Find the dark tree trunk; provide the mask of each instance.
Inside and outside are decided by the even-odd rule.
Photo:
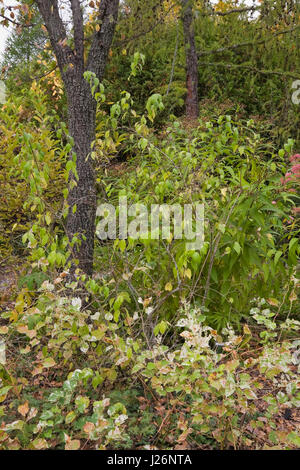
[[[78,177],[75,188],[71,183],[68,201],[69,209],[66,226],[69,239],[77,234],[81,242],[72,248],[72,257],[79,261],[79,268],[88,274],[92,274],[93,266],[94,241],[96,208],[96,199],[95,176],[92,159],[90,157],[92,143],[95,138],[96,103],[91,93],[90,86],[85,80],[83,75],[86,70],[93,72],[101,82],[102,80],[118,16],[119,0],[101,0],[98,10],[98,23],[92,39],[86,63],[84,57],[84,23],[80,0],[70,0],[73,19],[73,31],[74,49],[68,45],[66,29],[61,18],[57,0],[35,0],[45,23],[53,51],[56,57],[65,86],[68,104],[68,122],[69,132],[74,140],[74,151],[77,157],[76,166]],[[75,181],[71,174],[70,182]],[[74,262],[71,267],[77,267]]]
[[[198,85],[198,60],[195,42],[193,19],[192,0],[182,0],[182,18],[184,34],[186,54],[186,86],[187,90],[186,101],[186,116],[192,119],[198,118],[199,112]]]
[[[95,183],[95,176],[92,159],[88,157],[91,151],[91,147],[92,143],[95,139],[95,121],[96,105],[94,99],[92,98],[89,84],[81,76],[79,79],[75,78],[70,84],[67,80],[66,86],[68,105],[68,124],[69,132],[74,140],[74,147],[73,149],[76,154],[76,163],[78,179],[74,188],[70,187],[68,200],[69,210],[66,226],[68,236],[70,240],[76,233],[80,241],[80,245],[73,246],[73,257],[79,261],[79,268],[91,276],[93,268],[94,238],[95,228],[96,206],[97,201]],[[76,206],[76,211],[72,211]]]

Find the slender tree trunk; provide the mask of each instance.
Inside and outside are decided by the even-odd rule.
[[[186,86],[187,90],[186,103],[186,116],[192,119],[198,118],[199,112],[198,85],[198,60],[195,42],[193,19],[192,0],[182,0],[182,18],[185,42],[186,54]]]

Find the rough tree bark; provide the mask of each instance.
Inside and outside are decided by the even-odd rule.
[[[96,103],[92,96],[90,88],[83,75],[86,70],[94,72],[99,80],[102,80],[118,17],[119,0],[102,0],[98,10],[98,19],[99,31],[95,30],[89,51],[85,61],[84,27],[83,14],[79,0],[70,0],[73,22],[73,29],[74,49],[67,44],[67,33],[60,14],[57,0],[35,0],[44,21],[66,90],[68,106],[68,124],[69,132],[74,140],[74,151],[77,157],[76,163],[78,176],[77,185],[69,191],[68,203],[70,207],[66,225],[68,237],[71,240],[76,233],[81,240],[80,245],[73,248],[73,257],[79,261],[79,268],[91,276],[93,269],[94,239],[95,229],[96,201],[95,175],[92,161],[89,156],[95,136]],[[73,214],[72,209],[76,204],[76,210]]]
[[[186,53],[186,85],[187,91],[185,107],[186,105],[186,116],[189,118],[194,119],[198,117],[199,113],[198,84],[198,61],[195,40],[193,22],[192,0],[182,0],[182,19],[184,34]]]

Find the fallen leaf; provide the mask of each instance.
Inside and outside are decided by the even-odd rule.
[[[24,404],[20,405],[19,404],[18,411],[24,418],[26,416],[29,410],[29,405],[27,400]]]

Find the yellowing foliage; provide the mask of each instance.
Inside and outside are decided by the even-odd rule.
[[[23,178],[18,163],[18,154],[27,159],[33,173],[36,164],[33,157],[22,155],[22,140],[24,133],[30,134],[34,140],[39,142],[41,151],[44,155],[44,164],[48,165],[50,170],[51,186],[45,180],[43,185],[44,195],[49,204],[57,205],[60,199],[61,187],[62,160],[56,151],[57,144],[50,127],[47,123],[44,115],[47,111],[45,104],[41,95],[39,86],[34,83],[31,92],[35,99],[34,104],[30,97],[11,97],[2,107],[0,114],[0,239],[0,255],[7,255],[11,250],[11,244],[18,242],[20,234],[27,230],[31,222],[31,213],[23,207],[29,193],[29,184]]]
[[[168,23],[172,23],[177,21],[179,17],[180,13],[180,7],[176,1],[172,0],[164,0],[163,5],[163,13],[162,13],[165,17],[165,22]]]

